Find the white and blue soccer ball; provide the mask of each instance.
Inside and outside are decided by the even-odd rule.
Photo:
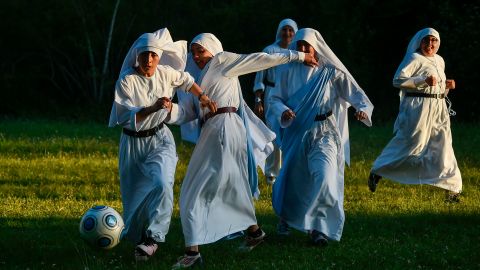
[[[79,230],[82,239],[83,239],[89,244],[94,247],[102,249],[110,249],[117,245],[120,241],[121,235],[124,228],[124,223],[120,214],[113,208],[106,206],[92,206],[83,216],[80,222]]]

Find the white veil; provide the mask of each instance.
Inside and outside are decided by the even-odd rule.
[[[167,28],[163,28],[151,33],[142,34],[133,44],[129,50],[123,62],[122,67],[120,72],[120,76],[127,70],[132,67],[137,67],[138,65],[137,58],[140,52],[145,51],[145,47],[146,47],[155,52],[160,56],[160,65],[167,65],[177,70],[183,70],[186,64],[187,48],[187,41],[181,41],[173,42],[170,34]]]

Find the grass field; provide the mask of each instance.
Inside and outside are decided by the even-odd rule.
[[[345,200],[346,222],[342,240],[323,249],[310,246],[306,235],[297,232],[287,238],[278,237],[275,233],[276,218],[272,212],[268,187],[261,178],[261,199],[256,202],[257,218],[269,236],[266,242],[249,254],[240,253],[235,250],[242,240],[223,241],[200,248],[208,269],[480,269],[480,126],[473,124],[453,124],[454,146],[463,178],[464,192],[460,203],[445,203],[443,190],[428,186],[409,186],[383,181],[374,195],[367,190],[366,179],[372,162],[391,137],[391,125],[380,125],[369,129],[353,124],[351,128],[352,154],[352,166],[346,169],[345,188]],[[184,251],[177,201],[167,241],[153,259],[146,263],[136,264],[133,258],[133,244],[125,242],[107,252],[90,249],[79,237],[78,224],[81,216],[91,205],[102,204],[112,206],[121,212],[117,161],[118,141],[121,129],[109,129],[102,124],[57,122],[44,120],[0,120],[0,269],[168,269]],[[177,169],[175,190],[177,199],[180,184],[193,146],[177,140],[177,149],[180,159]],[[172,127],[177,139],[178,128]]]

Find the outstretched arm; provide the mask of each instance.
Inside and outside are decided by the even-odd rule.
[[[229,77],[234,77],[266,69],[283,64],[296,61],[305,63],[311,65],[317,65],[316,61],[312,56],[304,54],[303,52],[289,51],[272,54],[263,53],[239,54],[225,52],[219,55],[219,61],[224,66],[223,75]]]

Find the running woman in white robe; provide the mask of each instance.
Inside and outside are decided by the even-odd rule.
[[[405,57],[397,70],[393,79],[393,85],[400,89],[400,100],[399,113],[394,126],[394,136],[374,162],[368,182],[370,190],[374,193],[380,179],[384,177],[403,184],[428,184],[447,190],[447,201],[458,201],[462,186],[462,177],[453,150],[450,123],[450,110],[446,102],[449,102],[447,97],[448,91],[455,88],[455,81],[445,77],[445,64],[443,58],[437,54],[440,44],[440,37],[438,32],[432,28],[425,28],[416,33],[409,43]]]
[[[302,53],[290,51],[272,55],[264,53],[256,53],[243,55],[223,51],[220,41],[212,34],[204,33],[194,38],[191,45],[193,60],[202,71],[197,82],[216,103],[218,107],[217,113],[212,113],[207,109],[200,111],[200,118],[204,123],[198,140],[190,160],[180,193],[180,213],[186,249],[185,253],[172,268],[192,267],[203,262],[198,246],[214,242],[226,236],[239,231],[247,230],[247,237],[242,249],[250,250],[263,241],[265,234],[257,224],[253,199],[253,194],[257,188],[257,183],[251,179],[257,177],[256,166],[250,144],[250,128],[247,120],[248,108],[244,103],[238,76],[294,61],[303,62],[316,65],[315,59]],[[259,120],[256,125],[263,125],[267,132],[268,128]]]
[[[371,116],[373,105],[348,71],[327,45],[318,31],[307,27],[297,32],[291,47],[316,57],[319,63],[319,67],[311,67],[296,63],[289,63],[279,75],[271,100],[268,117],[270,122],[280,127],[281,145],[284,161],[279,176],[273,186],[272,200],[274,209],[280,220],[279,233],[288,234],[287,228],[291,227],[309,234],[313,243],[320,246],[328,245],[328,240],[339,241],[342,234],[345,216],[343,207],[344,193],[344,169],[345,157],[349,156],[348,125],[346,111],[350,103],[357,111],[355,114],[356,119],[371,127]]]
[[[275,86],[275,76],[281,66],[278,66],[257,72],[254,83],[253,89],[256,97],[255,100],[255,104],[254,113],[261,119],[265,119],[265,115],[268,108],[268,101],[270,100],[271,92],[270,90]],[[266,47],[263,51],[270,54],[284,51],[288,48],[297,30],[298,30],[296,22],[288,18],[281,21],[278,26],[276,34],[276,39],[274,43]],[[264,167],[264,172],[268,184],[273,184],[280,171],[281,165],[281,151],[276,143],[274,143],[274,151],[267,157]]]
[[[115,89],[115,95],[109,123],[110,127],[118,125],[123,127],[119,148],[119,171],[125,229],[122,236],[137,244],[134,257],[138,260],[146,260],[154,254],[158,247],[158,242],[164,242],[169,228],[173,205],[173,188],[175,168],[178,160],[173,135],[164,123],[175,117],[179,110],[177,105],[171,103],[170,99],[173,95],[177,87],[183,91],[189,91],[198,96],[201,95],[203,105],[211,104],[190,75],[182,71],[186,61],[186,42],[173,42],[166,28],[153,33],[147,33],[140,36],[131,47],[124,61]]]

